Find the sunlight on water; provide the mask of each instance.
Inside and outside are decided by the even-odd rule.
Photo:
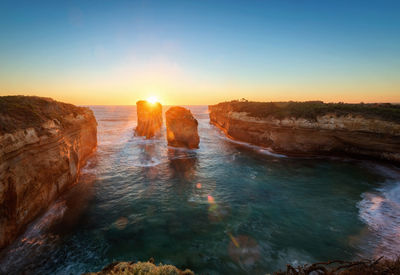
[[[200,149],[190,150],[167,147],[164,126],[160,135],[150,140],[134,136],[133,130],[136,125],[136,107],[92,107],[98,121],[98,150],[83,170],[79,183],[55,203],[44,216],[38,219],[16,243],[11,246],[8,254],[0,262],[0,271],[9,274],[25,271],[29,274],[75,274],[97,270],[114,261],[145,261],[152,257],[158,262],[189,268],[200,274],[264,274],[292,264],[303,264],[309,262],[374,256],[383,254],[392,255],[400,252],[399,232],[400,224],[400,174],[397,170],[365,162],[343,160],[295,159],[272,153],[263,148],[229,140],[217,129],[209,124],[207,106],[190,107],[199,121]]]

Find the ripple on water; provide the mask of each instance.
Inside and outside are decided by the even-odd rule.
[[[148,140],[133,136],[137,110],[131,107],[101,107],[92,107],[99,122],[98,132],[99,140],[98,149],[82,172],[79,182],[62,200],[57,201],[42,218],[38,219],[22,237],[12,245],[8,254],[0,262],[0,272],[12,274],[27,270],[32,274],[78,274],[99,269],[113,261],[144,261],[153,256],[157,262],[174,264],[182,268],[189,268],[200,274],[263,274],[285,268],[287,263],[294,265],[339,258],[345,260],[385,253],[392,254],[399,253],[400,181],[396,178],[397,172],[373,165],[365,166],[359,162],[336,159],[295,159],[274,154],[263,148],[226,139],[216,128],[210,125],[206,115],[207,106],[193,107],[192,111],[199,120],[200,148],[195,150],[167,147],[164,127],[158,137]]]

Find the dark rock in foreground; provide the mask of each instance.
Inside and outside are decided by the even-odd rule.
[[[330,155],[360,156],[396,162],[400,164],[400,106],[389,104],[327,104],[318,101],[312,102],[245,102],[231,101],[209,106],[210,116],[210,122],[220,128],[230,137],[242,141],[269,148],[276,152],[291,155],[307,156]]]
[[[347,261],[335,260],[326,262],[322,262],[310,264],[306,264],[302,266],[293,267],[292,265],[288,264],[286,270],[284,271],[275,272],[274,275],[304,275],[309,274],[332,275],[369,275],[382,274],[391,275],[400,274],[400,262],[399,258],[392,260],[381,257],[373,260]]]
[[[80,171],[89,155],[93,152],[97,144],[97,123],[92,111],[88,108],[80,107],[69,104],[58,102],[48,98],[17,96],[0,97],[0,249],[9,244],[24,230],[28,223],[32,221],[40,214],[45,211],[54,200],[69,187],[76,183]]]
[[[137,109],[137,120],[136,135],[141,136],[145,136],[146,138],[150,138],[156,135],[159,131],[162,126],[162,106],[159,102],[152,103],[145,101],[139,101],[136,103]]]
[[[167,135],[168,145],[176,147],[184,147],[192,149],[199,147],[199,143],[200,141],[197,128],[198,124],[197,120],[193,117],[192,113],[188,109],[181,107],[171,107],[166,113],[166,119]]]
[[[187,269],[183,271],[171,265],[159,265],[157,266],[150,262],[139,262],[135,263],[131,262],[117,262],[109,265],[105,267],[102,271],[94,273],[87,273],[84,275],[121,275],[130,274],[153,275],[194,275],[194,273]]]

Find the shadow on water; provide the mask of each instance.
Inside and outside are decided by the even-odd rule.
[[[180,182],[186,182],[191,181],[195,178],[196,172],[196,168],[198,160],[197,157],[197,153],[194,151],[174,149],[169,148],[168,153],[169,165],[171,169],[171,177],[176,179]]]
[[[92,199],[94,195],[94,190],[92,186],[96,179],[96,176],[93,174],[87,174],[81,179],[80,184],[78,184],[65,195],[65,203],[66,209],[61,220],[56,222],[52,224],[49,230],[52,234],[62,235],[66,235],[72,232],[82,224],[82,220],[85,219],[85,215]]]
[[[53,265],[60,260],[52,257],[52,251],[63,244],[63,238],[76,230],[85,218],[85,214],[90,203],[94,195],[93,185],[96,181],[96,174],[87,172],[97,166],[96,154],[90,158],[84,170],[87,170],[79,177],[79,183],[74,186],[54,202],[44,214],[31,223],[23,235],[18,238],[1,256],[0,263],[0,274],[36,274],[37,269]]]

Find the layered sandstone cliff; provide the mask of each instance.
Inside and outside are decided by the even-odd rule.
[[[276,152],[292,155],[325,155],[340,154],[371,157],[400,163],[400,107],[393,105],[334,104],[325,104],[321,102],[297,103],[273,103],[239,102],[235,101],[209,106],[210,122],[220,128],[231,138],[269,148]]]
[[[88,157],[97,146],[97,123],[92,111],[88,108],[80,107],[55,101],[47,98],[16,96],[0,97],[0,248],[4,247],[13,241],[26,226],[41,213],[64,191],[76,182],[81,168]]]
[[[136,129],[135,134],[139,136],[145,136],[147,139],[152,137],[157,134],[162,126],[162,106],[159,102],[153,103],[146,101],[141,100],[136,103],[137,111],[137,125]]]
[[[175,106],[170,108],[166,113],[166,126],[168,145],[176,147],[184,147],[192,149],[199,147],[199,143],[200,141],[198,133],[198,122],[193,116],[191,112],[187,109],[179,106]]]

